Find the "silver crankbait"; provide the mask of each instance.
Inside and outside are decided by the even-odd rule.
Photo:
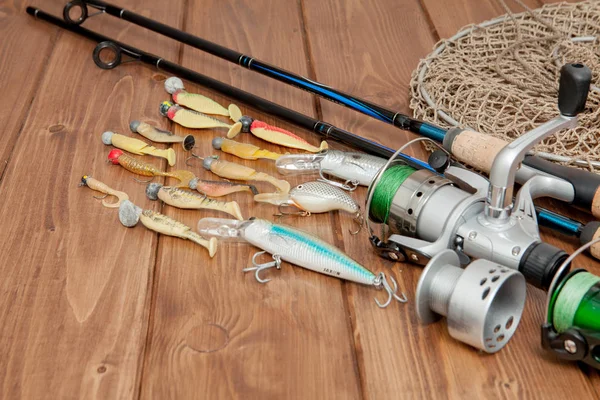
[[[359,185],[368,186],[379,170],[386,164],[387,160],[374,156],[362,153],[354,152],[347,152],[336,150],[327,150],[317,154],[296,154],[284,155],[277,159],[276,166],[279,172],[284,175],[318,173],[321,177],[320,181],[326,182],[346,190],[353,190]],[[343,183],[329,180],[323,174],[331,175],[346,181]]]
[[[279,212],[278,216],[297,215],[304,216],[309,216],[314,213],[323,213],[336,210],[344,211],[353,215],[358,228],[353,234],[359,233],[364,223],[363,217],[358,203],[344,191],[327,183],[319,181],[314,181],[301,184],[295,187],[288,194],[280,193],[266,193],[255,195],[254,200],[258,202],[265,202],[279,206]],[[294,207],[300,210],[295,212],[288,212],[289,207]]]
[[[382,308],[387,307],[394,298],[400,302],[408,301],[403,293],[401,297],[397,295],[398,287],[396,281],[391,277],[393,289],[389,284],[383,271],[376,275],[355,261],[335,247],[312,235],[285,225],[274,224],[267,220],[255,219],[244,221],[214,218],[203,218],[198,223],[198,233],[204,237],[213,237],[224,241],[235,242],[247,242],[263,250],[255,254],[252,259],[252,267],[244,268],[244,272],[255,271],[255,279],[261,283],[265,283],[270,280],[260,278],[260,272],[266,269],[275,267],[280,270],[282,260],[313,271],[362,284],[371,285],[378,289],[382,288],[388,293],[388,298],[384,304],[375,299],[378,306]],[[270,253],[274,261],[258,265],[256,259],[266,252]]]

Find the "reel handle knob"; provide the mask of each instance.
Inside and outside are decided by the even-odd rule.
[[[561,69],[559,82],[558,105],[559,110],[562,115],[570,117],[574,117],[584,110],[588,94],[592,76],[591,70],[586,65],[575,63],[573,64],[565,64]]]

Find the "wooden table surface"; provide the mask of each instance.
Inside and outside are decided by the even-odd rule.
[[[366,232],[350,236],[351,218],[335,213],[287,220],[339,247],[371,270],[392,272],[411,301],[380,310],[372,299],[384,293],[284,264],[281,271],[269,272],[272,281],[263,286],[242,271],[257,250],[251,246],[222,244],[212,261],[204,249],[190,242],[155,234],[141,226],[129,230],[119,224],[116,210],[102,207],[91,190],[77,187],[81,176],[87,173],[128,194],[137,205],[163,212],[194,227],[200,217],[219,214],[174,209],[145,199],[144,186],[133,181],[129,172],[105,162],[109,148],[101,143],[100,134],[107,129],[127,134],[130,119],[145,120],[181,134],[189,131],[172,125],[158,114],[159,103],[169,98],[163,88],[166,74],[139,63],[126,64],[111,71],[98,70],[91,58],[94,43],[24,14],[30,4],[60,16],[65,0],[0,0],[0,91],[5,99],[0,116],[0,220],[4,229],[0,230],[0,397],[8,399],[151,398],[162,399],[207,398],[572,398],[583,399],[600,397],[599,372],[555,359],[540,347],[540,327],[544,311],[545,293],[529,286],[525,315],[511,343],[496,355],[485,355],[450,338],[444,322],[424,327],[418,324],[414,306],[415,289],[421,268],[382,261],[370,248]],[[495,0],[317,0],[277,1],[261,0],[197,1],[119,0],[121,6],[385,106],[408,112],[410,73],[438,40],[452,35],[464,25],[489,19],[504,13]],[[90,18],[86,26],[266,98],[395,148],[406,142],[411,135],[109,16]],[[249,195],[234,195],[246,216],[272,218],[273,206],[253,204]],[[240,104],[244,112],[299,133],[313,143],[318,140],[309,133]],[[223,131],[198,131],[199,154],[212,154],[211,139]],[[544,231],[544,239],[571,252],[578,243]],[[188,83],[188,89],[210,95],[223,104],[233,101]],[[600,274],[597,264],[583,255],[576,264]],[[260,170],[275,173],[272,162],[244,162]],[[246,134],[241,140],[282,151]],[[178,157],[176,168],[186,168],[180,146],[174,146]],[[198,166],[193,170],[203,178],[214,178]],[[355,193],[362,203],[366,192],[363,187]],[[571,217],[590,219],[584,213],[570,212]],[[539,7],[539,0],[526,0],[527,5]],[[413,155],[425,156],[413,146]],[[563,212],[557,203],[545,203]]]

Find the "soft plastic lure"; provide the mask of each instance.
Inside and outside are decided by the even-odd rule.
[[[190,180],[187,186],[191,189],[197,191],[201,194],[211,197],[221,197],[238,192],[250,192],[254,195],[258,194],[258,191],[254,185],[232,183],[227,181],[220,181],[202,180],[198,178],[195,178]],[[155,190],[159,190],[162,185],[158,183],[153,183]]]
[[[112,145],[118,148],[137,155],[150,155],[167,159],[170,166],[175,165],[176,159],[175,151],[171,148],[167,149],[158,149],[153,146],[149,145],[143,141],[135,138],[129,137],[109,131],[107,131],[102,134],[102,142],[106,145]]]
[[[280,269],[282,260],[316,272],[346,280],[385,289],[388,295],[387,301],[383,304],[375,299],[379,307],[387,307],[393,299],[402,302],[407,302],[406,296],[397,296],[398,287],[394,279],[390,277],[393,284],[393,288],[389,285],[383,272],[376,275],[355,261],[335,247],[315,236],[288,226],[276,224],[260,219],[242,221],[213,218],[205,218],[198,221],[198,232],[205,237],[216,237],[223,241],[236,242],[247,242],[263,250],[254,255],[252,261],[253,266],[243,271],[255,271],[255,278],[263,284],[269,280],[260,278],[260,272],[266,269],[274,267]],[[257,265],[256,258],[266,252],[270,253],[274,261]]]
[[[155,167],[155,166],[136,159],[122,152],[122,150],[114,149],[108,154],[108,160],[115,165],[120,165],[132,173],[148,177],[163,176],[177,179],[181,182],[176,186],[181,187],[188,187],[190,182],[197,177],[192,172],[183,170],[179,170],[168,172],[164,172]]]
[[[251,144],[243,143],[221,137],[215,137],[212,142],[213,148],[238,157],[244,159],[250,160],[265,159],[276,160],[283,155],[281,154],[262,149],[259,147]]]
[[[368,186],[371,182],[377,173],[385,164],[387,160],[367,154],[355,152],[347,152],[336,150],[328,150],[318,154],[299,154],[285,155],[281,157],[276,161],[277,171],[284,175],[319,173],[321,180],[347,190],[353,190],[359,185]],[[344,184],[327,179],[323,174],[328,174],[345,180]]]
[[[189,240],[207,249],[211,258],[215,255],[217,248],[217,239],[213,237],[207,240],[198,234],[192,231],[190,227],[176,220],[152,210],[143,210],[128,200],[122,202],[119,208],[119,219],[122,224],[127,227],[133,227],[140,221],[147,228],[158,233]]]
[[[174,105],[166,100],[160,106],[160,113],[164,116],[184,127],[197,129],[218,128],[224,128],[228,129],[228,135],[232,135],[232,137],[238,134],[242,128],[242,124],[239,122],[230,125],[218,119],[199,112],[183,108],[178,105]]]
[[[359,226],[358,230],[351,233],[356,234],[360,231],[363,224],[363,219],[359,204],[342,190],[327,183],[316,181],[301,184],[293,188],[288,194],[270,193],[255,195],[254,200],[258,202],[267,202],[279,206],[280,215],[296,215],[308,216],[314,213],[323,213],[336,210],[344,211],[353,215],[355,223]],[[291,213],[284,209],[288,207],[295,207],[302,211]]]
[[[271,184],[277,188],[278,192],[288,193],[291,187],[288,181],[277,179],[267,174],[239,164],[219,159],[218,157],[214,156],[203,158],[194,155],[190,158],[195,157],[203,160],[203,166],[206,170],[210,171],[223,178],[228,179],[247,181],[264,181]]]
[[[109,208],[118,208],[122,202],[129,199],[128,195],[123,192],[114,190],[102,182],[93,178],[88,175],[84,175],[81,179],[79,186],[86,186],[93,190],[101,192],[106,195],[101,197],[93,196],[98,199],[102,199],[102,206]],[[109,203],[104,200],[108,195],[112,196],[117,197],[118,201],[115,203]]]
[[[178,104],[196,111],[206,114],[221,115],[230,117],[236,121],[241,117],[241,112],[237,106],[233,104],[229,104],[229,108],[225,108],[215,101],[203,95],[187,92],[181,79],[176,77],[170,77],[165,82],[164,86],[166,91],[171,94],[174,102]]]
[[[197,209],[213,210],[227,213],[233,216],[239,220],[243,220],[240,207],[238,203],[234,201],[226,202],[211,199],[204,195],[184,190],[180,188],[166,186],[156,183],[148,183],[146,190],[146,195],[151,200],[161,200],[165,203],[171,206],[183,209]]]
[[[146,123],[135,120],[130,123],[130,128],[133,133],[137,133],[154,142],[161,143],[181,143],[184,150],[189,151],[195,146],[195,139],[193,135],[181,136],[176,135],[169,131],[160,129]]]
[[[242,116],[238,122],[241,123],[241,132],[250,133],[266,141],[283,146],[307,151],[309,152],[316,153],[328,148],[328,144],[324,141],[322,141],[320,147],[314,146],[302,138],[289,131],[273,126],[261,121],[255,120],[248,116]],[[230,131],[227,135],[228,138],[234,138],[240,131]]]

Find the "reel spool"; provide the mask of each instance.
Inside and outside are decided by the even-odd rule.
[[[439,320],[442,316],[446,317],[449,334],[455,339],[488,353],[494,353],[502,349],[514,334],[522,316],[526,295],[526,281],[521,273],[483,259],[476,260],[463,270],[460,266],[458,255],[449,249],[432,258],[420,276],[416,294],[417,314],[421,323],[429,324]]]

